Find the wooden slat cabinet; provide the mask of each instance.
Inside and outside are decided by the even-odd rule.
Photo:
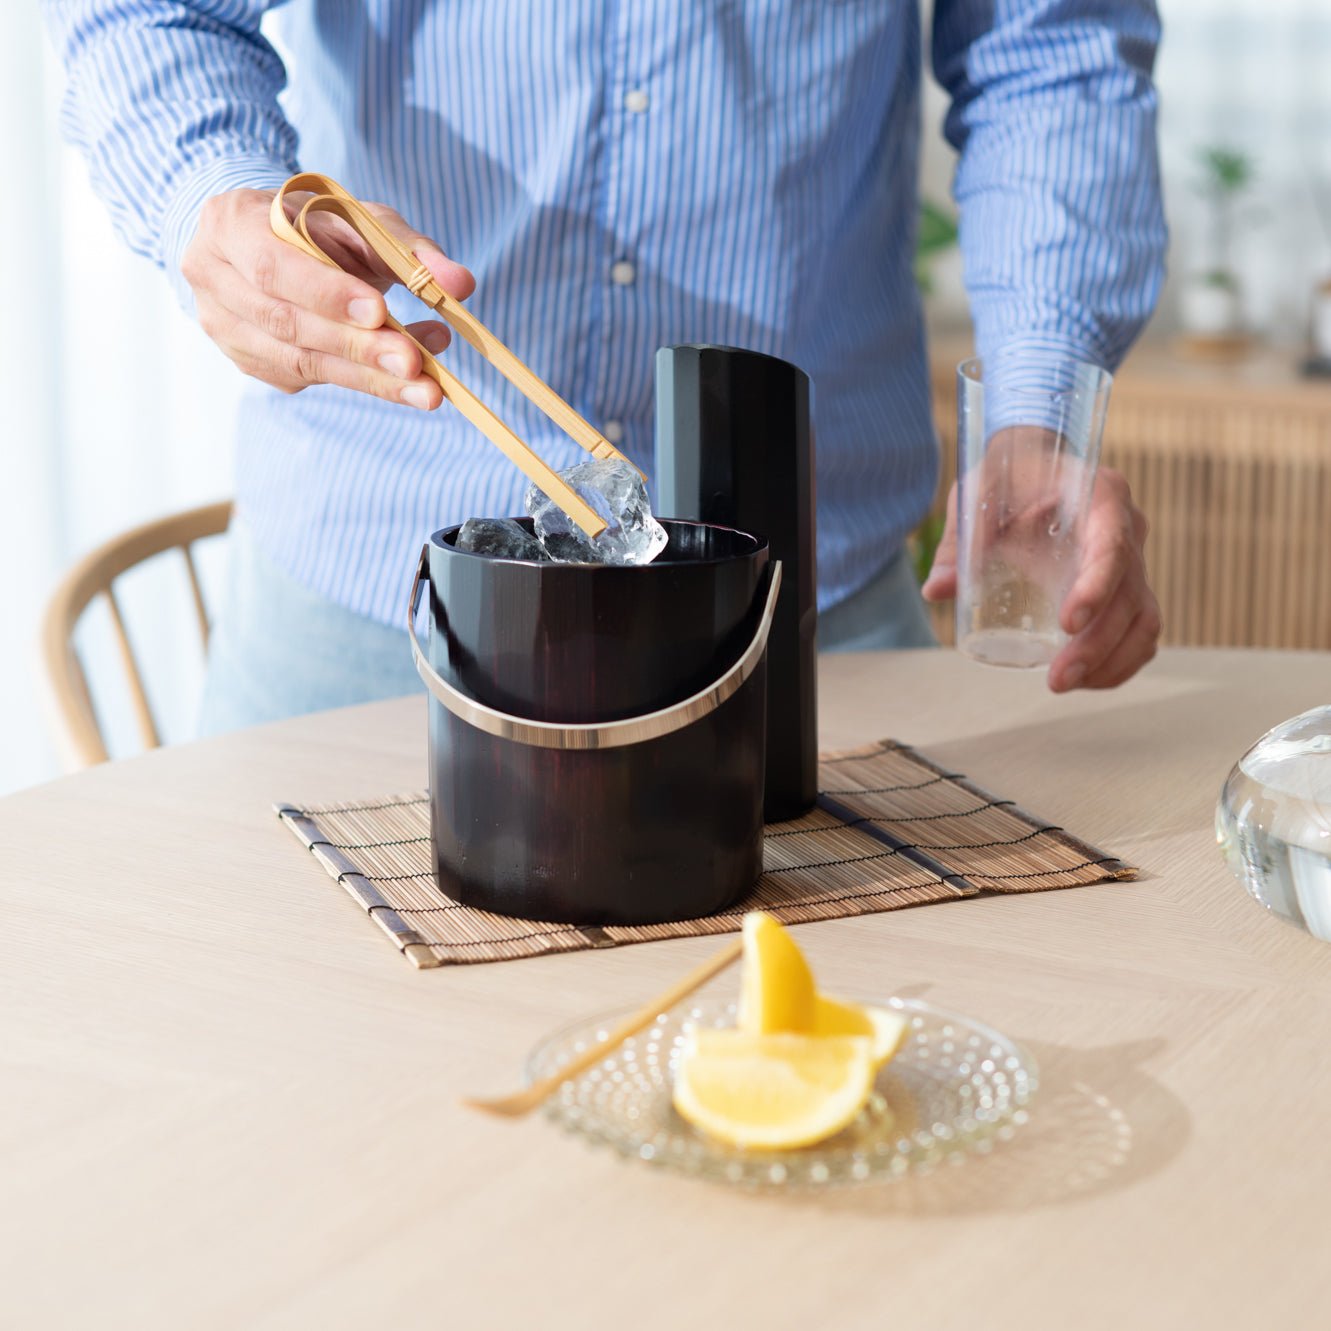
[[[1161,603],[1165,641],[1170,644],[1331,649],[1331,382],[1300,379],[1290,356],[1260,353],[1234,364],[1200,364],[1183,360],[1166,348],[1148,343],[1138,348],[1115,377],[1101,461],[1123,472],[1152,527],[1146,554],[1152,582]],[[956,397],[955,366],[969,353],[966,342],[943,340],[932,346],[932,392],[944,464],[936,510],[940,512],[955,470]],[[934,615],[941,640],[952,642],[951,605]]]

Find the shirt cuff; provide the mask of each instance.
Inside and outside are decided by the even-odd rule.
[[[195,312],[194,293],[180,272],[182,258],[197,229],[200,213],[207,199],[236,188],[277,189],[300,168],[294,163],[285,163],[263,154],[240,154],[213,159],[186,176],[176,191],[164,214],[161,236],[160,259],[182,308],[192,317]]]
[[[1078,448],[1086,448],[1103,418],[1104,398],[1112,382],[1103,353],[1086,338],[1064,331],[983,329],[977,320],[976,351],[982,365],[984,438],[989,439],[1000,430],[1016,426],[1045,428],[1066,437]]]

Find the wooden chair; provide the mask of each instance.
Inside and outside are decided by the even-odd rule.
[[[113,582],[127,570],[171,549],[179,549],[184,559],[203,645],[207,648],[210,625],[191,547],[199,540],[226,532],[233,508],[227,500],[164,517],[121,534],[86,555],[63,578],[48,601],[40,632],[40,651],[43,676],[57,738],[67,770],[75,770],[108,760],[109,755],[91,698],[86,676],[73,641],[74,630],[88,605],[99,596],[105,597],[143,744],[147,748],[160,747],[161,740],[113,588]]]

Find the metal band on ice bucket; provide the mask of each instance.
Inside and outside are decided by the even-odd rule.
[[[712,684],[676,704],[640,716],[603,723],[565,724],[535,721],[494,710],[469,697],[444,680],[427,661],[414,628],[422,586],[427,576],[429,545],[424,546],[410,593],[407,626],[417,671],[433,697],[458,718],[487,734],[533,747],[573,750],[605,749],[630,745],[672,734],[705,717],[730,698],[751,677],[763,657],[776,608],[782,573],[780,561],[768,565],[769,586],[762,616],[752,640],[737,662]]]

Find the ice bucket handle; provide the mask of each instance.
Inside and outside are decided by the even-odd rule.
[[[426,660],[414,627],[422,588],[427,578],[429,546],[423,547],[410,594],[407,625],[416,668],[433,697],[460,719],[483,732],[532,747],[572,750],[606,749],[636,744],[668,735],[702,719],[730,698],[751,677],[763,657],[774,616],[782,577],[780,561],[769,564],[767,593],[763,612],[753,638],[738,660],[716,681],[682,701],[641,716],[600,723],[570,724],[542,722],[510,715],[480,704],[445,681]]]

